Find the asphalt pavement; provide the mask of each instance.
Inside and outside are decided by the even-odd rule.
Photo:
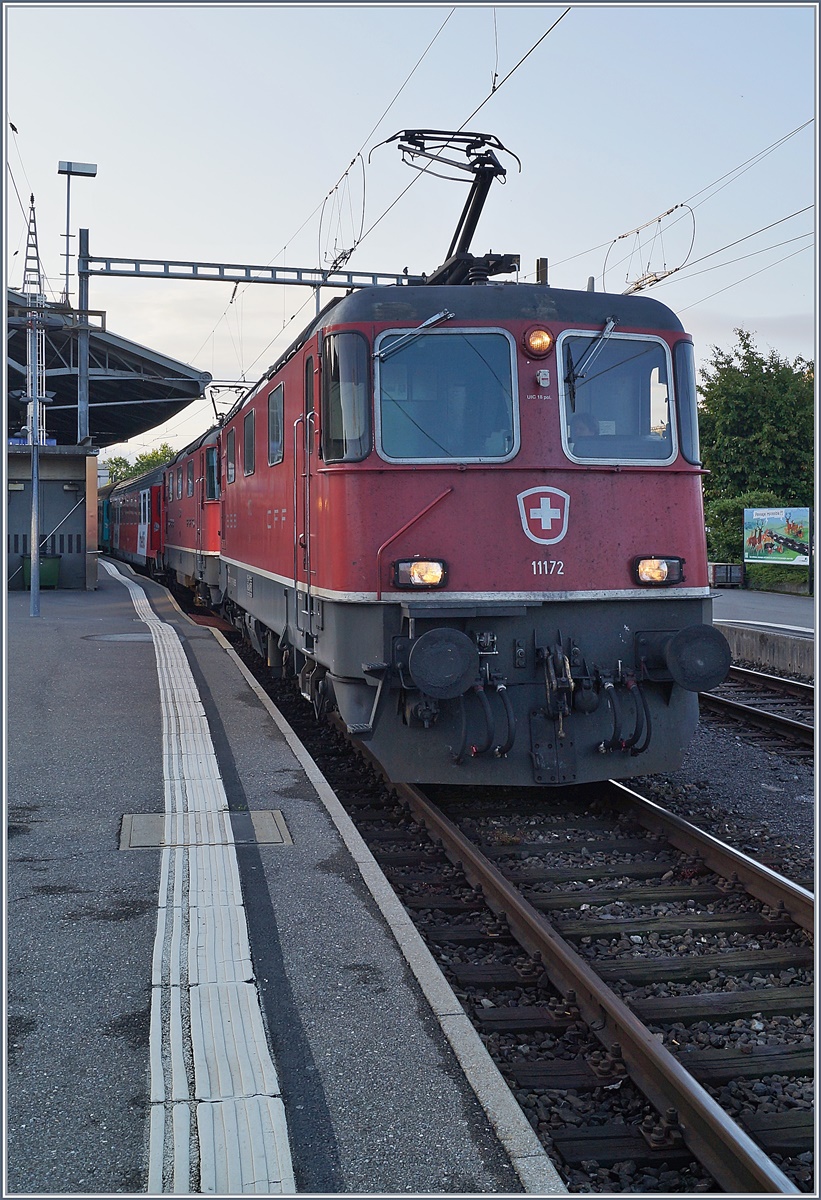
[[[719,623],[725,621],[750,623],[786,633],[814,633],[816,626],[817,599],[812,596],[803,596],[729,588],[713,589],[713,620]]]

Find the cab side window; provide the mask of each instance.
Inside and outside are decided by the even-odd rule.
[[[268,396],[268,465],[275,465],[283,461],[284,448],[284,385],[280,383]]]
[[[205,472],[206,500],[215,500],[219,498],[218,454],[216,446],[210,446],[206,448],[205,461]]]
[[[228,484],[234,483],[236,475],[236,446],[235,429],[231,428],[227,433],[226,442],[226,479]]]
[[[255,433],[254,429],[255,423],[255,414],[253,409],[244,417],[243,430],[243,469],[246,476],[253,474],[255,470]]]
[[[328,336],[323,344],[322,401],[322,457],[326,462],[359,461],[368,455],[371,444],[368,398],[370,394],[368,344],[359,334],[351,332]]]

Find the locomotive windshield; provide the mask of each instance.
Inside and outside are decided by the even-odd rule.
[[[477,462],[508,459],[518,450],[518,415],[514,398],[512,342],[502,331],[445,330],[419,335],[380,362],[377,358],[377,413],[380,453],[390,461]],[[404,330],[382,335],[377,344],[383,351],[404,336]]]
[[[669,352],[662,340],[629,335],[610,334],[606,339],[598,335],[570,333],[562,336],[559,352],[561,365],[563,420],[562,431],[565,448],[572,458],[587,461],[603,460],[624,462],[671,461],[675,453],[671,403]]]

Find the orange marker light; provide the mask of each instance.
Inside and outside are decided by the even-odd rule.
[[[538,358],[546,356],[552,348],[555,340],[550,331],[543,327],[533,327],[524,334],[523,343],[526,352],[533,357]]]

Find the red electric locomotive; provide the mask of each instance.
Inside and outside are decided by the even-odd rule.
[[[493,153],[470,139],[475,185],[446,262],[424,283],[362,289],[331,303],[229,415],[221,432],[222,488],[221,556],[226,611],[274,668],[294,672],[317,710],[332,704],[396,780],[451,784],[561,785],[668,770],[678,766],[698,720],[698,694],[723,680],[730,663],[727,643],[712,627],[702,506],[693,343],[671,310],[649,298],[494,281],[518,262],[512,255],[473,256],[466,251],[480,193],[501,170]],[[411,150],[431,134],[402,134]]]
[[[179,453],[165,471],[165,501],[166,511],[164,563],[169,580],[193,590],[200,603],[218,606],[221,596],[219,551],[220,501],[218,431],[215,427]]]

